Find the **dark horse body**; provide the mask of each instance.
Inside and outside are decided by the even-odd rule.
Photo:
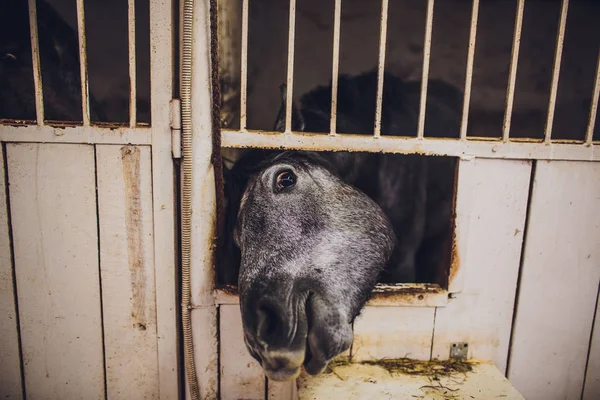
[[[43,91],[45,119],[57,121],[82,121],[81,85],[77,34],[46,1],[36,0],[39,50]],[[0,6],[0,118],[23,120],[34,120],[36,116],[31,45],[27,0],[4,0]],[[106,120],[102,109],[92,94],[89,96],[91,120]]]
[[[453,182],[455,161],[448,158],[366,153],[353,154],[342,152],[271,152],[254,149],[242,157],[226,175],[226,194],[228,201],[225,242],[222,254],[225,266],[221,281],[232,284],[239,264],[239,289],[246,344],[271,379],[282,380],[296,376],[303,363],[309,373],[318,374],[333,357],[350,347],[352,340],[352,323],[364,305],[378,279],[389,282],[444,281],[437,273],[450,249]],[[355,78],[339,77],[338,133],[370,133],[373,129],[375,102],[376,74],[372,72]],[[418,83],[405,83],[386,73],[382,121],[382,134],[414,135],[418,110]],[[440,81],[430,83],[427,135],[452,136],[458,132],[461,93]],[[330,88],[320,87],[302,97],[300,110],[293,108],[293,129],[314,132],[329,131]],[[283,104],[275,128],[280,131],[283,125]]]

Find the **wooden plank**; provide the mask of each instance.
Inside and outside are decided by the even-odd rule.
[[[239,306],[227,305],[220,307],[220,392],[222,400],[236,400],[240,399],[251,400],[265,400],[265,376],[261,366],[250,355],[244,343],[241,315]]]
[[[149,127],[137,127],[133,129],[125,127],[113,126],[114,127],[94,126],[69,126],[55,127],[47,125],[42,126],[38,125],[33,126],[19,125],[12,126],[8,125],[0,125],[0,141],[11,142],[61,143],[101,144],[136,144],[143,145],[151,143],[151,133]]]
[[[127,146],[97,145],[96,152],[98,191],[98,208],[100,240],[100,267],[102,279],[102,304],[103,308],[107,396],[112,399],[128,399],[135,398],[154,399],[159,398],[154,265],[152,196],[150,146]]]
[[[513,312],[529,190],[531,163],[527,161],[477,159],[469,161],[460,160],[457,207],[463,211],[457,214],[456,226],[461,230],[469,232],[466,242],[459,239],[460,254],[459,269],[463,277],[462,290],[446,307],[437,309],[432,354],[432,358],[447,359],[453,343],[468,342],[470,358],[493,361],[500,371],[505,372],[509,345]]]
[[[473,210],[472,202],[474,195],[473,191],[476,186],[471,183],[471,178],[477,171],[477,163],[476,159],[472,160],[464,159],[459,159],[457,167],[458,171],[455,177],[455,192],[456,190],[454,216],[455,220],[454,239],[451,263],[449,271],[448,284],[448,293],[457,293],[463,290],[464,278],[466,268],[462,268],[467,264],[469,246],[472,210]]]
[[[584,389],[582,400],[596,400],[600,392],[600,302],[598,302],[596,306],[595,318],[594,322],[592,338],[590,344]]]
[[[437,380],[433,379],[436,374],[412,374],[390,371],[378,365],[372,365],[354,364],[335,367],[335,373],[324,374],[314,377],[303,374],[299,377],[298,394],[299,400],[362,399],[427,399],[431,400],[444,399],[486,399],[525,400],[496,367],[490,364],[482,363],[470,365],[473,371],[457,372],[448,376],[437,374]],[[460,365],[468,368],[469,363]]]
[[[600,161],[600,154],[598,143],[588,146],[581,144],[562,143],[558,142],[546,144],[535,142],[522,142],[512,141],[505,143],[487,138],[471,138],[465,141],[447,138],[428,138],[420,139],[415,137],[409,138],[387,135],[376,137],[372,135],[347,134],[327,135],[320,133],[294,132],[282,136],[280,132],[264,131],[234,131],[222,129],[222,143],[224,147],[237,149],[248,148],[258,148],[280,150],[333,151],[357,151],[380,152],[402,154],[415,154],[460,157],[471,157],[513,159],[579,160]]]
[[[600,213],[600,164],[583,162],[538,162],[535,174],[520,285],[519,296],[510,355],[509,378],[527,399],[577,399],[581,398],[586,362],[600,276]]]
[[[374,360],[385,358],[402,358],[406,357],[421,360],[429,360],[432,339],[435,308],[423,307],[379,307],[367,306],[356,320],[354,326],[354,339],[351,351],[353,361]]]
[[[22,390],[21,369],[18,330],[14,286],[13,266],[6,198],[6,190],[3,148],[0,145],[0,372],[0,398],[21,399],[23,395]]]
[[[278,382],[267,379],[268,391],[268,400],[298,400],[297,385],[297,381],[295,380],[282,382]]]
[[[26,392],[28,398],[67,398],[105,399],[99,274],[94,153],[93,147],[86,145],[43,144],[9,144],[7,148],[10,189],[11,216],[14,242],[14,251]]]
[[[160,391],[160,400],[179,400],[183,394],[180,370],[183,364],[179,357],[180,348],[179,343],[180,322],[179,321],[177,264],[176,225],[177,205],[175,199],[175,170],[171,152],[170,107],[170,100],[178,95],[174,94],[173,85],[175,74],[174,48],[180,44],[174,42],[173,25],[179,13],[172,0],[153,0],[149,2],[150,12],[150,67],[151,127],[153,191],[154,251],[156,286],[156,302]]]
[[[218,351],[217,306],[208,306],[202,308],[192,309],[191,315],[193,330],[192,330],[194,349],[194,355],[198,384],[200,388],[200,398],[203,400],[217,400],[219,387],[218,380],[218,370],[219,356]],[[188,391],[186,399],[191,398]]]
[[[193,176],[191,189],[192,193],[191,238],[191,285],[193,289],[191,295],[192,306],[201,306],[214,305],[213,291],[214,287],[214,256],[216,209],[215,175],[212,163],[213,143],[210,128],[212,124],[210,109],[211,99],[210,60],[206,56],[210,51],[209,9],[206,2],[198,1],[194,3],[194,31],[198,39],[193,41],[193,59],[191,97],[191,103],[197,105],[205,105],[205,107],[196,107],[192,113],[192,152]]]
[[[192,335],[196,338],[197,332],[208,340],[200,345],[194,338],[194,354],[195,366],[201,392],[212,394],[219,392],[219,371],[214,362],[214,355],[219,354],[221,358],[221,368],[220,393],[222,399],[237,398],[251,399],[264,397],[264,378],[259,382],[253,382],[251,376],[246,369],[248,353],[245,349],[241,334],[241,325],[238,307],[222,309],[222,325],[220,341],[212,340],[212,332],[218,331],[217,319],[212,317],[215,304],[213,295],[214,285],[214,258],[216,203],[215,178],[211,161],[212,153],[211,114],[210,110],[211,98],[210,55],[210,10],[206,1],[195,1],[193,5],[193,29],[195,37],[191,44],[192,61],[190,94],[193,111],[191,115],[191,146],[192,158],[183,156],[184,163],[188,161],[192,165],[187,172],[183,172],[190,164],[182,165],[182,176],[191,176],[191,206],[190,235],[191,239],[190,264],[191,304],[183,304],[184,307],[192,306],[204,311],[192,319]],[[182,112],[186,110],[184,98],[182,98]],[[260,396],[256,397],[260,390]]]

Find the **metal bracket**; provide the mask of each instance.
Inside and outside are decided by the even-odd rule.
[[[180,99],[172,99],[170,102],[170,107],[171,111],[170,116],[170,122],[172,141],[172,154],[173,158],[177,159],[181,158],[181,137],[182,133],[181,126],[181,103]]]
[[[459,342],[457,343],[452,343],[450,349],[450,359],[462,361],[467,360],[468,354],[468,343],[464,342]]]

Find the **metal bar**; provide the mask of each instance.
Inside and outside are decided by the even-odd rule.
[[[464,141],[443,138],[426,138],[422,139],[390,136],[385,135],[379,138],[369,135],[347,134],[339,134],[335,137],[316,133],[294,132],[288,135],[280,135],[270,132],[248,131],[244,132],[234,131],[222,131],[222,146],[230,148],[256,148],[298,150],[333,151],[357,151],[450,156],[471,158],[472,157],[514,159],[578,160],[593,161],[600,161],[600,153],[597,149],[599,145],[584,146],[581,141],[577,144],[563,143],[553,143],[546,145],[540,142],[512,141],[504,144],[501,140],[492,141],[487,138],[481,138],[470,137]]]
[[[386,47],[388,14],[388,0],[382,0],[379,46],[378,63],[378,75],[377,88],[376,109],[374,125],[374,137],[381,137],[381,125],[382,107],[383,87],[384,79]]]
[[[464,95],[461,126],[460,131],[460,140],[466,140],[467,133],[469,112],[472,84],[473,69],[476,41],[479,5],[479,0],[473,0],[471,20],[469,42],[466,70]]]
[[[77,25],[78,31],[79,53],[80,72],[81,82],[82,115],[82,120],[83,126],[90,126],[89,93],[88,77],[87,64],[87,51],[86,34],[85,23],[84,0],[77,0],[76,4],[77,8]]]
[[[341,7],[341,0],[335,0],[334,23],[333,48],[332,64],[331,103],[330,130],[330,135],[335,135],[337,124],[337,96],[338,90],[339,68],[340,33]]]
[[[424,131],[426,108],[427,93],[429,70],[431,46],[431,42],[433,22],[433,14],[434,0],[428,0],[427,9],[425,34],[422,75],[421,88],[420,103],[417,136],[418,139],[423,139],[424,135]]]
[[[44,125],[44,108],[43,97],[42,80],[40,62],[39,49],[38,26],[36,3],[36,0],[28,0],[29,10],[29,20],[33,71],[36,112],[36,117],[37,125]]]
[[[289,19],[288,48],[287,78],[286,93],[286,104],[285,127],[285,132],[290,134],[292,125],[292,112],[293,90],[294,59],[295,31],[296,1],[297,0],[290,0]]]
[[[586,145],[590,145],[592,143],[595,124],[598,108],[600,93],[600,51],[599,54],[597,67],[595,82],[592,95],[592,98],[589,116],[589,121],[586,134],[585,143]]]
[[[135,13],[135,0],[128,0],[128,37],[129,69],[130,91],[130,105],[129,109],[130,115],[130,127],[136,127],[137,109],[137,98],[136,65],[136,43],[135,20],[136,22]]]
[[[545,143],[550,143],[555,110],[561,63],[565,32],[569,0],[563,0],[562,3],[559,27],[555,56],[552,81],[549,101],[547,119],[545,128],[544,139]]]
[[[518,0],[517,11],[515,19],[515,25],[513,39],[511,61],[510,66],[509,79],[507,91],[505,113],[503,123],[502,139],[504,142],[508,142],[509,138],[512,114],[516,81],[518,62],[521,37],[523,18],[525,0]]]
[[[248,42],[248,0],[243,0],[242,7],[242,21],[241,56],[240,87],[240,130],[246,130],[247,126],[247,64]]]
[[[151,137],[151,129],[148,127],[140,127],[135,129],[129,128],[107,128],[95,126],[56,127],[47,125],[39,126],[35,125],[27,126],[20,126],[0,125],[0,141],[9,142],[65,143],[108,144],[119,144],[148,145],[152,144]]]

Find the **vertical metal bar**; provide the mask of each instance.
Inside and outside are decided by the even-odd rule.
[[[525,0],[518,0],[517,11],[515,19],[515,25],[513,38],[512,51],[510,66],[509,79],[506,98],[506,104],[503,125],[502,138],[504,142],[508,142],[509,140],[510,129],[514,99],[518,62],[520,46]]]
[[[44,109],[43,98],[42,81],[40,64],[39,49],[38,26],[36,4],[36,0],[28,0],[29,10],[29,20],[31,44],[34,87],[36,110],[36,117],[37,125],[44,125]]]
[[[128,35],[129,69],[130,91],[130,127],[136,127],[137,110],[136,73],[136,49],[135,26],[135,0],[128,0]]]
[[[384,79],[387,33],[388,11],[388,0],[382,0],[379,46],[378,65],[377,97],[376,100],[376,109],[374,125],[374,137],[381,137],[381,125],[382,107],[383,87]]]
[[[83,126],[90,126],[89,94],[87,60],[87,49],[86,36],[85,23],[84,0],[77,0],[76,4],[77,8],[77,26],[78,30],[79,52],[80,73],[81,81],[82,116],[82,120]]]
[[[240,131],[245,131],[247,128],[247,63],[248,41],[248,0],[243,0],[242,6],[242,10],[241,55],[240,88]]]
[[[341,6],[341,0],[335,0],[334,21],[333,51],[332,62],[331,104],[330,129],[330,135],[335,135],[337,124],[337,97],[338,89],[339,67],[340,34]]]
[[[292,125],[292,112],[293,90],[294,59],[295,30],[296,0],[290,0],[289,19],[288,48],[287,82],[286,89],[286,105],[285,128],[285,133],[290,133]]]
[[[428,0],[427,9],[425,34],[422,75],[420,101],[419,115],[417,133],[417,138],[423,139],[424,135],[424,130],[426,109],[427,91],[430,59],[433,18],[433,14],[434,0]]]
[[[595,82],[592,95],[592,98],[589,116],[589,121],[586,134],[585,143],[586,145],[590,145],[592,143],[595,124],[598,108],[600,93],[600,51],[599,53],[596,74]]]
[[[568,6],[569,2],[568,0],[563,0],[562,3],[559,27],[558,35],[557,39],[555,56],[552,81],[549,101],[547,119],[545,128],[544,139],[545,143],[550,143],[555,110],[561,63],[567,17]]]
[[[461,126],[460,131],[460,140],[466,140],[471,93],[472,87],[472,82],[474,58],[476,42],[477,29],[479,5],[479,0],[473,0],[471,20],[469,42],[466,70],[464,95]]]

